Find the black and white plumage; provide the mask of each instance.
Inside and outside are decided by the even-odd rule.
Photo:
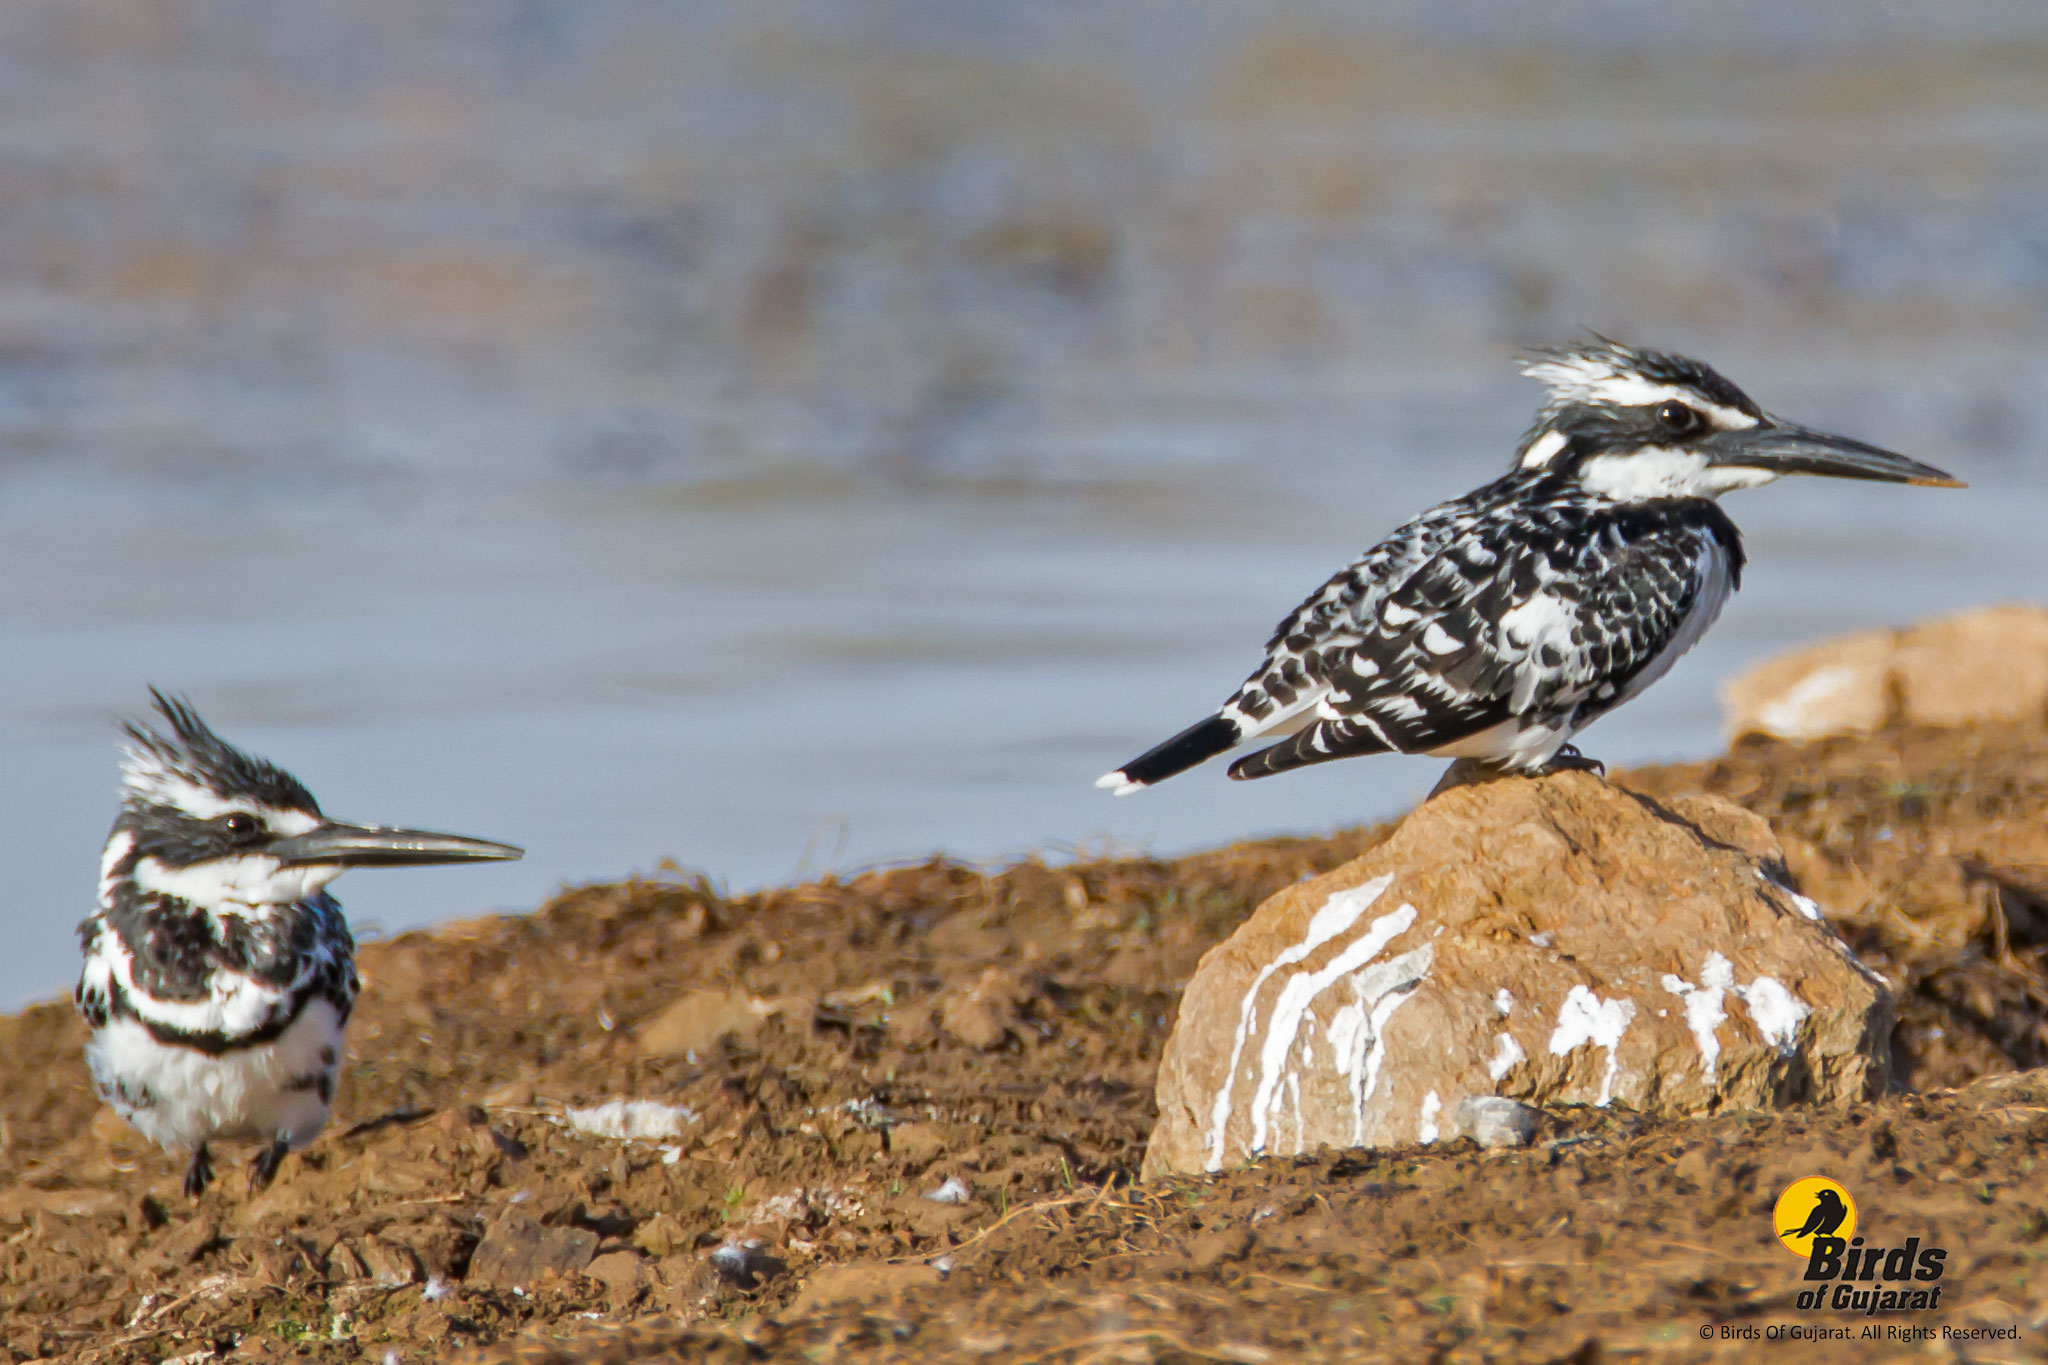
[[[1415,517],[1337,574],[1284,619],[1268,642],[1266,660],[1216,712],[1097,781],[1125,795],[1250,741],[1270,744],[1231,765],[1232,778],[1252,778],[1341,757],[1390,752],[1473,759],[1501,770],[1531,772],[1581,760],[1568,742],[1581,728],[1653,683],[1704,634],[1739,583],[1745,556],[1739,531],[1714,499],[1794,473],[1961,487],[1942,471],[1878,448],[1778,420],[1704,363],[1597,339],[1533,356],[1524,372],[1547,385],[1549,398],[1504,477]]]
[[[86,1057],[99,1095],[143,1134],[172,1152],[190,1154],[184,1189],[195,1197],[211,1179],[210,1141],[249,1136],[266,1144],[251,1170],[252,1189],[268,1182],[287,1153],[308,1143],[327,1122],[341,1066],[345,1028],[359,988],[349,927],[325,885],[350,866],[425,864],[520,857],[512,846],[420,831],[349,825],[326,819],[310,792],[290,774],[221,741],[188,704],[151,690],[169,733],[128,723],[122,805],[102,855],[97,912],[78,927],[85,960],[74,1003],[90,1030]]]

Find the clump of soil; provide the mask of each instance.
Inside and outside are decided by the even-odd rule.
[[[1866,1200],[1873,1225],[1947,1242],[1952,1256],[1941,1322],[2048,1318],[2048,1218],[2032,1155],[2048,1135],[2048,1085],[2004,1074],[2042,1061],[2048,1028],[2048,730],[2011,725],[1792,745],[1751,742],[1712,762],[1617,776],[1653,796],[1713,790],[1770,818],[1796,881],[1901,990],[1897,1075],[1916,1090],[1861,1109],[1652,1122],[1620,1110],[1556,1112],[1537,1147],[1485,1154],[1466,1144],[1264,1163],[1217,1178],[1137,1185],[1158,1056],[1195,961],[1275,889],[1356,857],[1385,831],[1249,844],[1197,857],[980,870],[940,861],[730,899],[683,875],[572,890],[528,917],[484,920],[372,944],[336,1124],[254,1198],[232,1169],[196,1204],[181,1198],[176,1163],[139,1141],[92,1100],[69,1007],[52,1003],[0,1021],[0,1315],[11,1359],[442,1359],[467,1349],[493,1359],[1293,1360],[1314,1356],[1541,1360],[1643,1349],[1704,1357],[1743,1349],[1697,1328],[1787,1311],[1800,1267],[1770,1236],[1769,1203],[1793,1177],[1826,1172]]]

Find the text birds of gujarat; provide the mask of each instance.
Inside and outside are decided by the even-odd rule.
[[[1505,476],[1415,517],[1331,578],[1279,624],[1260,666],[1217,711],[1097,781],[1125,795],[1249,742],[1266,745],[1230,766],[1232,778],[1253,778],[1335,758],[1392,752],[1470,759],[1509,773],[1592,765],[1569,744],[1576,732],[1655,682],[1705,633],[1740,580],[1744,557],[1741,535],[1715,499],[1796,473],[1955,488],[1964,486],[1944,472],[1892,452],[1776,418],[1703,362],[1597,340],[1533,356],[1523,372],[1548,386],[1548,399]]]
[[[210,1141],[244,1136],[266,1144],[251,1168],[251,1190],[269,1183],[287,1152],[307,1145],[328,1119],[342,1062],[344,1031],[359,988],[349,928],[326,884],[349,867],[416,865],[519,858],[523,850],[504,844],[408,829],[352,825],[326,819],[312,794],[288,772],[221,741],[188,704],[151,690],[169,734],[128,723],[121,808],[103,851],[97,912],[79,926],[85,964],[74,1000],[90,1031],[86,1057],[100,1096],[143,1134],[172,1152],[190,1155],[183,1188],[196,1197],[211,1179]]]

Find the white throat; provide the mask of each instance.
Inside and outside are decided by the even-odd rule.
[[[219,858],[176,868],[149,856],[138,860],[134,870],[134,883],[143,890],[159,892],[208,909],[232,905],[253,908],[294,904],[309,898],[346,869],[338,865],[285,865],[272,856],[254,854]]]
[[[1780,477],[1774,472],[1761,469],[1713,465],[1705,455],[1683,449],[1652,447],[1628,453],[1595,456],[1582,464],[1578,472],[1579,482],[1591,493],[1625,503],[1673,498],[1701,497],[1712,498],[1735,489],[1759,486]]]

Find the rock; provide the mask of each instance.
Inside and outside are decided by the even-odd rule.
[[[1026,998],[1027,991],[1012,974],[1000,968],[990,967],[971,986],[949,992],[939,1006],[938,1018],[942,1028],[967,1046],[982,1050],[992,1049],[1002,1044],[1009,1034],[1018,1002]]]
[[[582,1271],[591,1261],[599,1241],[597,1234],[586,1229],[570,1227],[547,1227],[519,1209],[506,1209],[488,1226],[471,1259],[467,1279],[477,1283],[504,1288],[528,1286],[548,1272],[563,1275]]]
[[[1695,797],[1660,806],[1582,772],[1457,786],[1424,804],[1373,851],[1333,872],[1278,892],[1200,962],[1163,1055],[1158,1082],[1159,1118],[1143,1165],[1145,1176],[1220,1169],[1256,1154],[1434,1142],[1468,1131],[1512,1139],[1525,1120],[1507,1111],[1463,1107],[1468,1099],[1502,1096],[1529,1105],[1616,1102],[1659,1114],[1816,1101],[1841,1105],[1881,1093],[1887,1084],[1892,999],[1884,983],[1857,962],[1809,902],[1776,880],[1783,858],[1764,821],[1718,798]]]
[[[911,1165],[921,1165],[937,1159],[948,1149],[948,1135],[944,1126],[936,1122],[917,1121],[898,1124],[889,1130],[888,1146],[890,1151]]]
[[[683,1225],[665,1210],[637,1226],[632,1235],[633,1244],[659,1261],[690,1245],[691,1237]]]
[[[731,1033],[745,1038],[755,1032],[774,1007],[742,990],[700,989],[686,993],[640,1026],[636,1036],[644,1054],[656,1057],[676,1057],[709,1050],[722,1037]]]
[[[379,1285],[394,1286],[411,1284],[420,1278],[420,1269],[416,1256],[409,1248],[372,1234],[362,1237],[355,1250],[370,1279]]]
[[[597,1256],[588,1263],[581,1273],[603,1284],[606,1289],[607,1300],[615,1309],[632,1305],[654,1280],[644,1258],[634,1251],[619,1250]]]
[[[336,1243],[329,1253],[326,1262],[326,1271],[329,1278],[341,1282],[364,1280],[370,1278],[370,1273],[363,1259],[346,1240]]]
[[[763,1282],[777,1277],[787,1271],[786,1262],[774,1254],[763,1239],[750,1237],[728,1237],[725,1241],[708,1251],[705,1259],[726,1283],[745,1290],[755,1289]]]
[[[1188,1255],[1193,1267],[1202,1270],[1209,1270],[1226,1263],[1242,1260],[1249,1255],[1256,1245],[1256,1234],[1252,1228],[1238,1223],[1228,1223],[1221,1227],[1214,1228],[1193,1239],[1188,1248]]]
[[[483,1097],[483,1106],[488,1110],[531,1107],[535,1099],[535,1088],[530,1078],[517,1078],[495,1087]]]
[[[1767,661],[1722,685],[1726,722],[1732,734],[1762,733],[1790,739],[1810,739],[1836,733],[1870,731],[1891,723],[1948,725],[2048,717],[2048,608],[2015,604],[1974,610],[1900,629],[1879,629],[1844,635]]]
[[[795,1300],[782,1316],[791,1322],[833,1307],[852,1304],[884,1303],[926,1291],[943,1281],[942,1273],[927,1264],[859,1263],[821,1267],[810,1275]]]
[[[1519,1101],[1499,1096],[1474,1096],[1462,1100],[1454,1113],[1455,1135],[1471,1137],[1482,1148],[1495,1149],[1526,1146],[1533,1140],[1540,1122],[1540,1110]]]

